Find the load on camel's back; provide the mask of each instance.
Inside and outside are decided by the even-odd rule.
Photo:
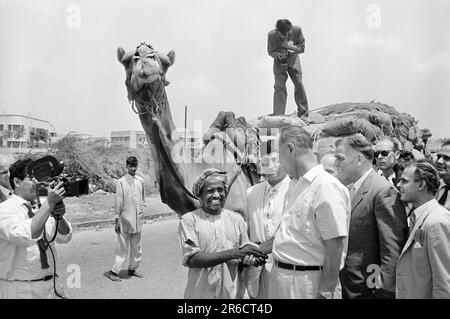
[[[311,134],[315,142],[316,151],[319,153],[327,151],[334,148],[334,142],[339,138],[349,135],[360,133],[366,137],[374,144],[381,138],[386,136],[391,137],[397,140],[404,150],[410,150],[415,149],[422,151],[424,147],[422,141],[423,135],[428,135],[429,129],[421,129],[417,126],[418,122],[411,116],[405,113],[400,113],[393,107],[385,104],[373,102],[367,103],[345,103],[330,105],[309,113],[308,117],[300,119],[296,115],[286,116],[263,116],[249,122],[253,126],[259,128],[280,128],[285,126],[294,125],[302,127]]]

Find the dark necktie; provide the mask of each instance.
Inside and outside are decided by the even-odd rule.
[[[440,199],[439,199],[438,203],[442,205],[445,205],[447,199],[449,188],[448,184],[447,186],[446,184],[444,187],[444,192]]]
[[[40,255],[41,267],[43,269],[47,269],[49,268],[47,256],[46,251],[48,248],[49,243],[48,242],[45,236],[45,227],[44,229],[43,238],[39,240],[38,241],[39,251]],[[27,202],[23,204],[27,207],[29,219],[30,218],[31,218],[35,215],[32,210],[31,204]]]
[[[408,238],[411,233],[415,225],[416,221],[416,216],[414,211],[414,207],[410,212],[408,216],[410,221],[410,223],[408,233]]]

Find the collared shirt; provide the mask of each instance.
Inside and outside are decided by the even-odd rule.
[[[435,197],[438,202],[439,200],[443,194],[445,190],[445,186],[446,186],[445,182],[441,179],[440,181],[440,185],[437,194],[436,192],[436,197]],[[449,190],[445,204],[443,205],[446,209],[450,211],[450,192]]]
[[[396,183],[394,183],[394,180],[396,180],[396,176],[394,171],[388,178],[387,176],[387,180],[393,185],[396,186]],[[385,177],[382,171],[380,170],[378,171],[381,176]]]
[[[4,194],[7,199],[9,199],[12,195],[13,194],[11,190],[4,187],[5,186],[0,185],[0,191]]]
[[[39,247],[37,241],[42,238],[42,233],[37,239],[32,239],[31,230],[31,225],[32,219],[28,217],[28,210],[24,204],[29,202],[14,194],[6,201],[0,204],[0,280],[27,280],[40,279],[47,275],[53,274],[53,260],[49,248],[46,252],[49,265],[49,269],[42,269],[41,267]],[[49,217],[45,225],[47,239],[49,240],[53,238],[55,231],[56,223],[53,217]],[[72,229],[69,223],[69,233],[66,235],[57,234],[55,242],[59,243],[67,243],[71,240],[72,234]],[[56,252],[53,242],[50,244],[57,259]]]
[[[281,217],[283,210],[284,198],[287,192],[280,192],[280,189],[287,183],[289,183],[290,179],[287,175],[284,179],[274,186],[272,186],[265,180],[265,191],[263,199],[263,211],[264,237],[267,239],[271,238],[275,233],[280,223]],[[270,194],[271,190],[273,190],[273,195]]]
[[[223,209],[219,215],[212,215],[204,212],[201,208],[181,216],[179,227],[179,235],[183,257],[182,264],[186,267],[188,261],[192,256],[200,251],[207,253],[213,253],[239,247],[249,241],[245,222],[242,216],[238,213],[229,210]],[[238,270],[239,260],[230,260],[230,261],[208,268],[189,268],[188,275],[188,279],[184,297],[189,299],[196,298],[204,299],[205,298],[221,298],[228,299],[241,298],[245,289]]]
[[[144,220],[143,217],[143,213],[145,206],[145,192],[143,180],[137,176],[133,176],[127,173],[116,182],[116,195],[115,210],[120,219],[121,227],[124,232],[131,233],[137,233],[141,231]]]
[[[415,208],[413,213],[415,216],[415,221],[418,221],[422,214],[428,210],[431,207],[436,205],[436,201],[437,200],[433,199],[427,202],[416,208]]]
[[[371,168],[364,174],[353,184],[355,188],[355,194],[372,171],[373,169]]]
[[[334,238],[348,236],[348,231],[351,206],[348,189],[333,176],[325,171],[320,164],[311,169],[292,186],[286,197],[285,208],[279,230],[276,234],[273,246],[273,258],[279,261],[295,265],[322,266],[325,258],[325,248],[324,241]],[[345,241],[341,262],[341,268],[343,267],[347,248],[347,239]]]

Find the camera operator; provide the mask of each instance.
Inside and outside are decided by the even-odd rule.
[[[32,205],[37,199],[36,188],[36,180],[26,172],[28,167],[32,162],[31,158],[14,162],[10,168],[10,183],[14,193],[9,199],[0,204],[0,298],[15,299],[56,298],[53,282],[53,273],[54,267],[52,253],[55,254],[54,244],[49,242],[55,234],[55,228],[58,224],[56,243],[68,243],[72,236],[72,229],[69,223],[63,216],[65,212],[64,205],[62,201],[65,191],[62,182],[49,186],[47,199],[37,211],[33,211]],[[57,224],[55,218],[61,218]]]

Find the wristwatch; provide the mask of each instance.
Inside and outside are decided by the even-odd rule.
[[[325,299],[333,299],[334,295],[334,292],[324,291],[319,291],[318,295]]]

